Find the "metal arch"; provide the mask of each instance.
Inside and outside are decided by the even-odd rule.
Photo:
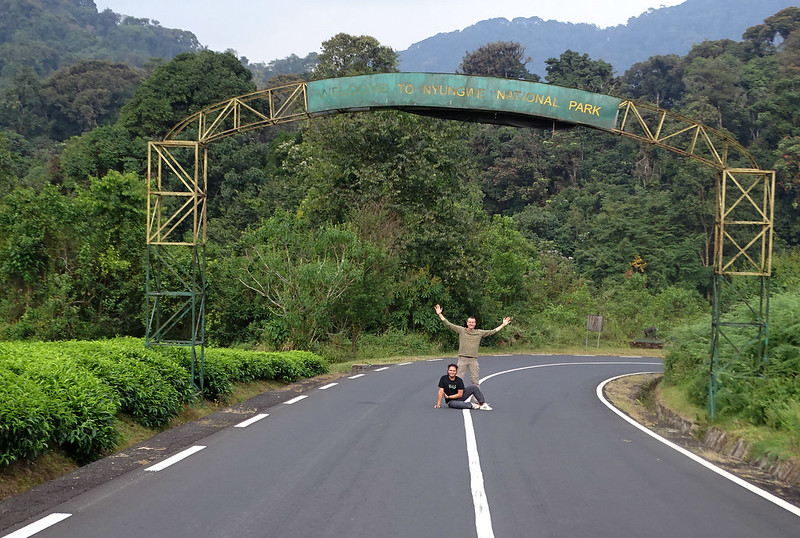
[[[297,121],[308,117],[306,82],[301,82],[253,92],[233,98],[207,107],[184,119],[164,136],[164,141],[183,139],[187,137],[202,144],[206,144],[233,135],[264,127]]]
[[[268,126],[296,121],[317,115],[387,108],[435,116],[437,105],[427,102],[415,110],[406,100],[404,106],[367,102],[363,105],[309,112],[308,84],[301,82],[245,94],[207,107],[182,120],[159,141],[148,143],[147,310],[146,345],[181,345],[191,347],[193,372],[197,350],[200,346],[200,389],[205,342],[205,277],[207,145],[222,138]],[[713,420],[720,373],[723,369],[719,348],[727,342],[737,352],[741,352],[731,331],[755,330],[762,362],[767,360],[769,284],[771,272],[774,213],[775,171],[759,169],[754,157],[730,135],[651,104],[620,99],[614,129],[573,120],[527,114],[532,126],[540,119],[561,126],[583,125],[660,147],[710,167],[717,172],[714,241],[714,273],[709,398],[709,406]],[[743,301],[750,307],[751,319],[741,322],[722,319],[731,277],[760,278],[760,291],[754,295],[758,306],[751,307],[746,296]],[[497,123],[519,126],[520,110],[502,117],[495,107],[482,116],[480,106],[465,107],[466,116],[452,115],[460,109],[451,102],[441,108],[450,110],[439,117],[485,122],[490,117]],[[400,73],[392,77],[412,77],[446,81],[447,75]],[[469,77],[469,82],[491,81],[496,86],[499,80],[488,77]],[[343,87],[361,77],[336,78]],[[531,91],[540,91],[544,85],[530,82]],[[163,310],[170,309],[173,315],[165,316]],[[525,81],[512,81],[517,87]]]
[[[629,138],[657,146],[697,161],[718,170],[727,169],[731,164],[744,168],[759,169],[755,159],[742,145],[725,133],[664,109],[645,103],[625,99],[619,107],[621,114],[618,127],[610,132]]]

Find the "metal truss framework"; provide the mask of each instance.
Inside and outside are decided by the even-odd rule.
[[[721,380],[729,376],[749,375],[760,368],[759,364],[752,365],[744,372],[737,372],[733,358],[743,359],[755,355],[762,364],[768,360],[769,280],[771,273],[774,215],[775,170],[760,170],[750,153],[726,134],[683,117],[647,104],[625,101],[620,105],[621,119],[617,134],[664,148],[699,162],[716,170],[712,314],[712,327],[709,369],[709,411],[713,421],[716,417],[716,402]]]
[[[148,143],[147,305],[146,345],[175,345],[191,347],[193,373],[197,364],[201,389],[205,338],[205,269],[207,175],[208,164],[207,145],[222,138],[269,126],[310,118],[306,83],[297,83],[239,96],[211,106],[184,119],[161,140]],[[650,104],[623,100],[619,108],[617,127],[607,132],[663,148],[698,162],[717,171],[714,243],[714,283],[709,394],[713,419],[720,374],[725,369],[722,348],[725,344],[739,354],[757,344],[762,362],[767,360],[769,282],[771,273],[775,171],[759,169],[752,155],[727,134]],[[729,310],[730,305],[742,301],[749,306],[746,320],[723,319],[722,313]],[[733,286],[734,277],[758,281],[758,291],[748,293],[744,286]],[[734,298],[729,297],[728,288],[741,292]]]

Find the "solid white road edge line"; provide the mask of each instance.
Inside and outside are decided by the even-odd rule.
[[[285,402],[282,403],[285,405],[290,405],[302,400],[308,397],[307,395],[301,395],[289,400]]]
[[[206,448],[206,446],[196,445],[176,454],[157,464],[145,469],[145,471],[151,471],[156,472],[164,469],[193,454],[201,450]]]
[[[615,377],[607,380],[598,385],[596,392],[599,399],[610,409],[624,420],[659,441],[710,470],[716,473],[759,496],[773,503],[797,516],[800,516],[800,508],[762,489],[757,487],[734,475],[720,468],[691,452],[675,444],[663,437],[643,426],[618,409],[605,398],[603,394],[603,389],[606,384],[617,379],[631,375],[637,375],[655,372],[642,372],[638,374],[627,374]]]
[[[234,426],[238,428],[244,428],[248,426],[269,416],[269,414],[258,414]]]
[[[53,513],[12,533],[4,536],[3,538],[27,538],[65,519],[69,518],[73,514],[63,513]]]
[[[475,514],[475,523],[478,538],[494,538],[489,507],[485,491],[483,477],[470,410],[465,409],[462,411],[464,419],[468,459],[471,481],[471,489]]]

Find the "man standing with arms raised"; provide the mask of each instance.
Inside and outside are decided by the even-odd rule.
[[[451,329],[459,334],[458,366],[458,377],[465,378],[465,371],[468,370],[470,375],[470,380],[473,385],[480,387],[479,380],[479,376],[478,351],[481,339],[486,336],[493,335],[510,323],[511,317],[505,317],[500,325],[494,329],[490,330],[475,329],[476,321],[475,317],[471,316],[467,319],[467,327],[458,326],[448,321],[442,314],[442,307],[438,304],[434,307],[436,313],[443,322]]]

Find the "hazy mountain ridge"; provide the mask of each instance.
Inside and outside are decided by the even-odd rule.
[[[531,61],[528,65],[529,70],[542,76],[546,74],[544,61],[557,56],[568,49],[587,54],[593,59],[601,59],[611,64],[620,75],[633,64],[655,55],[675,54],[685,55],[694,44],[705,40],[730,39],[739,40],[746,29],[762,22],[766,18],[787,7],[798,5],[796,0],[689,0],[677,6],[654,9],[628,20],[626,24],[603,29],[593,24],[574,24],[542,19],[538,17],[508,19],[498,18],[481,21],[462,30],[438,34],[414,44],[406,50],[399,53],[401,71],[455,72],[465,54],[487,43],[498,41],[516,41],[523,45]]]

